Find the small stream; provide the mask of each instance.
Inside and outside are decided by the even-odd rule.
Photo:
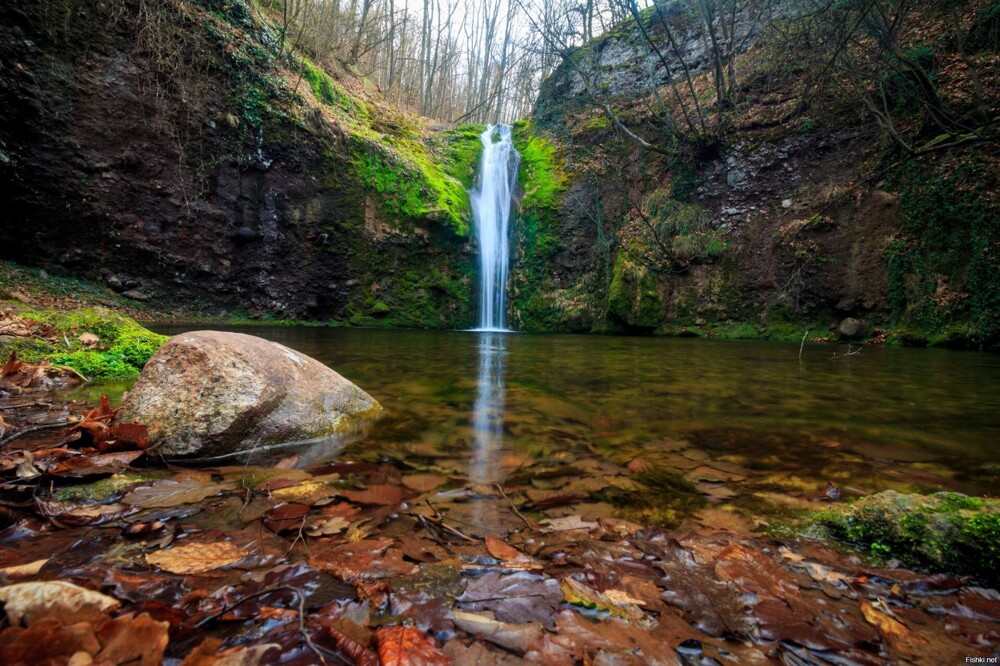
[[[558,515],[624,513],[632,519],[671,522],[652,509],[622,509],[622,494],[605,482],[651,467],[683,479],[715,509],[730,508],[749,520],[814,507],[830,483],[848,495],[891,489],[908,492],[945,489],[980,495],[995,492],[1000,474],[1000,356],[932,350],[866,348],[859,354],[833,361],[834,345],[806,345],[800,362],[798,345],[625,337],[407,331],[254,326],[229,328],[274,340],[319,359],[365,389],[383,404],[388,414],[362,440],[330,454],[366,460],[392,459],[403,468],[445,475],[454,484],[521,483],[531,501],[574,500],[553,510]],[[155,326],[159,332],[174,334],[191,329],[188,325]]]

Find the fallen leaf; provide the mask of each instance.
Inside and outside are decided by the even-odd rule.
[[[422,493],[431,491],[444,484],[447,480],[445,477],[434,474],[414,474],[402,477],[402,482],[407,488]]]
[[[637,620],[643,618],[643,612],[630,601],[622,604],[616,602],[603,593],[575,579],[567,577],[560,581],[560,586],[566,602],[571,605],[604,612],[629,620]]]
[[[866,621],[877,628],[882,636],[889,644],[893,648],[908,659],[916,656],[922,644],[927,644],[927,640],[920,636],[911,632],[903,623],[880,610],[873,604],[866,602],[861,602],[861,611]]]
[[[338,534],[346,529],[350,526],[349,522],[343,518],[339,517],[325,518],[321,516],[310,521],[307,525],[304,531],[308,536],[316,537],[321,536],[328,536]]]
[[[68,664],[71,657],[79,652],[88,657],[100,650],[100,643],[95,635],[93,626],[88,622],[79,622],[65,626],[56,617],[44,617],[27,628],[16,626],[7,627],[0,634],[0,663],[15,665],[38,664]]]
[[[103,648],[94,656],[95,663],[125,664],[143,666],[160,666],[163,654],[168,642],[168,630],[171,623],[155,621],[147,612],[134,617],[131,612],[117,617],[106,623],[96,632]]]
[[[340,491],[336,488],[327,483],[313,480],[307,480],[292,486],[280,488],[271,491],[271,496],[282,501],[309,504],[338,495]]]
[[[13,625],[21,624],[22,620],[29,625],[34,616],[52,613],[63,615],[67,613],[75,613],[86,607],[92,607],[103,613],[115,610],[121,605],[119,601],[108,596],[65,581],[41,581],[20,583],[0,588],[0,599],[3,603],[9,622]]]
[[[418,629],[412,626],[380,627],[375,634],[378,645],[378,652],[381,666],[446,666],[452,662]]]
[[[267,643],[250,647],[237,647],[224,650],[219,650],[222,644],[221,640],[211,637],[207,638],[181,662],[178,666],[259,666],[263,661],[266,653],[271,650],[282,648],[278,643]],[[272,659],[267,663],[273,663]]]
[[[200,544],[190,544],[147,554],[145,558],[147,563],[169,572],[179,574],[187,574],[202,573],[235,563],[249,555],[247,551],[228,541]]]
[[[33,575],[37,574],[41,569],[50,559],[41,559],[25,564],[0,568],[0,573],[11,577],[15,577]]]
[[[134,489],[122,499],[124,503],[144,508],[164,508],[198,503],[209,497],[216,495],[233,487],[228,483],[206,483],[192,479],[187,479],[179,481],[168,479],[156,482],[149,486],[141,486]]]
[[[309,512],[309,506],[301,504],[285,503],[281,503],[270,509],[264,517],[264,525],[277,534],[289,530],[298,530],[303,528],[305,518]]]
[[[492,556],[508,565],[514,565],[519,568],[530,569],[540,569],[542,565],[531,557],[512,547],[503,541],[491,536],[485,536],[484,539],[486,548]]]
[[[488,615],[452,610],[452,619],[460,629],[476,637],[480,637],[503,648],[515,651],[522,654],[536,641],[542,637],[542,626],[538,623],[513,624],[499,622]]]
[[[387,506],[393,506],[400,503],[403,498],[403,491],[397,486],[385,484],[373,484],[362,490],[344,490],[341,494],[352,502],[368,505]]]
[[[588,531],[598,527],[598,523],[584,520],[577,515],[558,518],[542,520],[540,525],[543,532],[556,532],[580,530],[584,530]]]
[[[333,639],[338,649],[353,662],[354,666],[379,666],[379,658],[377,654],[362,644],[346,635],[337,629],[332,627],[327,627],[327,630]]]

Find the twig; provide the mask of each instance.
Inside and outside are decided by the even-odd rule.
[[[430,526],[462,539],[475,543],[479,543],[483,540],[466,534],[457,528],[447,525],[442,518],[438,518],[433,516],[427,516],[411,512],[409,515],[416,517],[430,531]]]
[[[808,329],[804,334],[800,343],[800,347],[798,357],[800,364],[802,360],[802,355],[805,341],[809,333]]]
[[[33,432],[72,425],[78,422],[75,421],[65,421],[53,423],[37,425],[24,428],[0,440],[0,450],[8,443],[22,436]]]
[[[534,529],[530,521],[520,512],[509,497],[508,497],[501,486],[498,482],[495,486],[501,495],[508,503],[513,512],[522,520],[529,529]]]
[[[862,351],[863,347],[859,347],[857,350],[852,351],[850,343],[848,345],[848,350],[846,353],[839,355],[835,353],[832,355],[831,360],[837,360],[858,354]]]
[[[306,631],[304,622],[305,614],[305,597],[299,589],[288,586],[279,586],[252,593],[204,618],[196,624],[194,628],[199,629],[225,615],[249,600],[280,591],[288,591],[294,594],[298,602],[299,631],[305,643],[319,658],[324,665],[328,663],[321,651],[314,643]]]

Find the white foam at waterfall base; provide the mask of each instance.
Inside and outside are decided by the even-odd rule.
[[[507,125],[490,125],[480,136],[483,146],[478,186],[469,194],[480,251],[480,310],[477,331],[498,332],[506,331],[507,286],[510,254],[509,249],[510,224],[512,209],[512,196],[516,181],[520,157],[513,145],[511,127]]]

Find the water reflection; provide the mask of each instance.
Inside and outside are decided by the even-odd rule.
[[[505,405],[505,378],[506,334],[495,332],[480,333],[478,348],[479,360],[476,398],[472,418],[474,441],[470,478],[474,484],[493,484],[500,481],[499,458],[503,440],[503,417]]]

